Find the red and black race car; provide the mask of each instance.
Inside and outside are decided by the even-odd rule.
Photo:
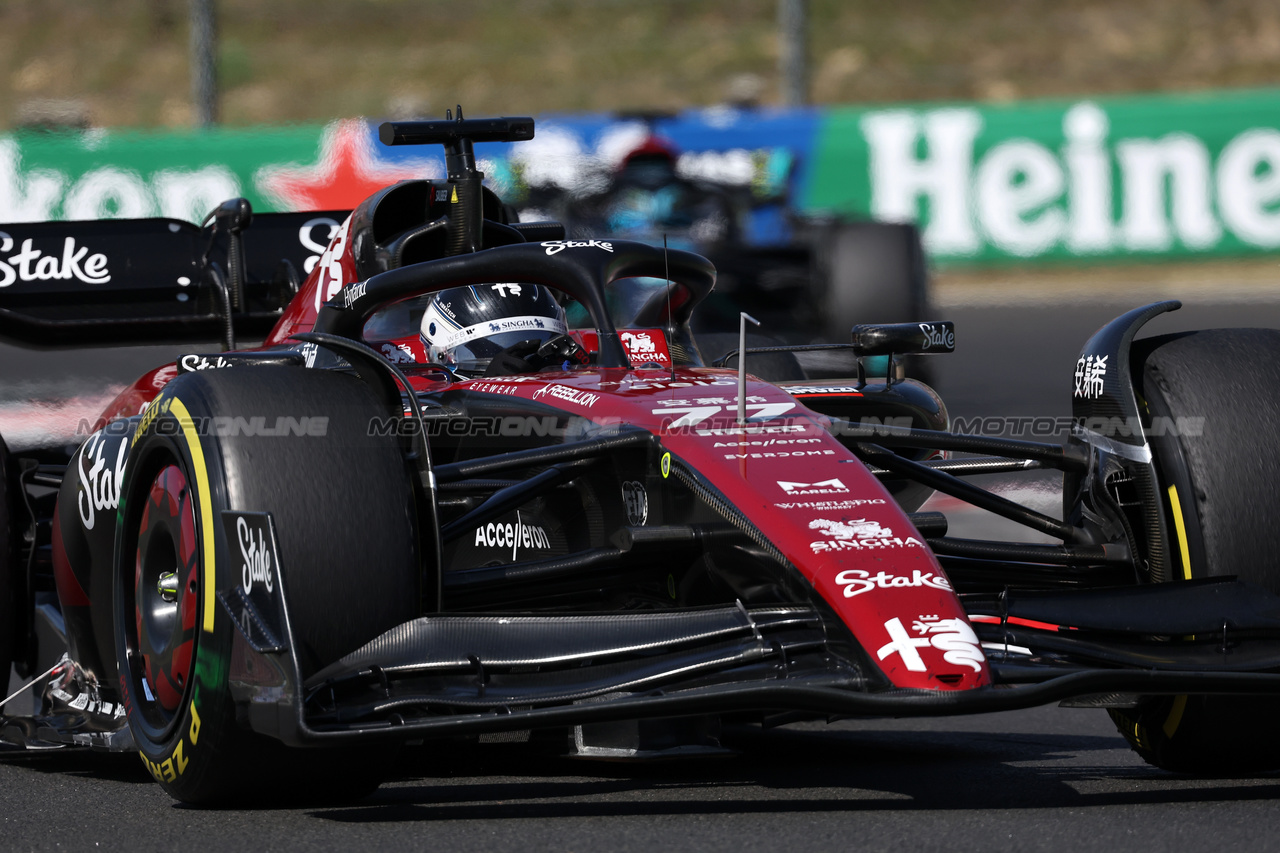
[[[384,124],[384,143],[445,145],[448,180],[403,182],[375,194],[347,217],[299,286],[295,235],[318,217],[258,217],[240,200],[222,205],[203,230],[163,220],[6,226],[0,236],[0,332],[37,343],[223,339],[223,352],[189,351],[126,388],[75,445],[3,453],[5,657],[35,683],[35,709],[7,700],[0,737],[13,750],[73,746],[136,751],[170,795],[194,804],[309,790],[353,796],[371,789],[396,746],[448,737],[558,737],[579,756],[650,757],[716,750],[721,720],[762,724],[863,715],[949,715],[1063,702],[1108,709],[1139,753],[1164,768],[1208,772],[1280,765],[1271,714],[1280,706],[1280,550],[1274,454],[1280,331],[1227,329],[1133,340],[1172,301],[1135,309],[1104,326],[1085,345],[1071,378],[1075,426],[1065,445],[950,433],[943,400],[899,369],[901,356],[952,351],[955,332],[947,322],[855,326],[844,348],[864,365],[845,381],[767,378],[795,371],[790,349],[731,354],[729,366],[705,364],[689,318],[716,282],[713,265],[695,254],[626,241],[568,240],[558,224],[511,222],[474,167],[473,142],[531,138],[532,119],[462,120]],[[1055,545],[948,537],[946,516],[919,508],[937,490],[1053,537]],[[1063,474],[1061,519],[973,486],[969,475],[1049,469]],[[237,351],[234,338],[266,335],[261,345]]]

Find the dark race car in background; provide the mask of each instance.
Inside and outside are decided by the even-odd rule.
[[[915,226],[799,212],[792,201],[799,166],[793,153],[781,146],[759,151],[683,151],[662,132],[679,118],[665,113],[619,113],[612,136],[633,141],[618,160],[581,153],[576,157],[577,180],[552,182],[545,177],[537,185],[520,187],[521,204],[564,224],[571,239],[626,239],[696,251],[717,267],[717,290],[694,318],[693,327],[719,355],[727,348],[722,333],[737,331],[738,311],[746,311],[766,322],[774,335],[793,343],[841,342],[853,324],[868,322],[904,322],[928,319],[928,272],[919,231]],[[849,360],[806,354],[800,360],[818,370],[849,370]]]
[[[170,795],[191,803],[361,794],[376,787],[398,746],[447,738],[540,736],[582,757],[645,758],[718,752],[721,722],[767,726],[849,716],[951,715],[1060,703],[1108,709],[1137,751],[1159,767],[1209,773],[1280,766],[1272,718],[1280,703],[1280,545],[1273,455],[1280,332],[1252,328],[1134,338],[1174,302],[1138,307],[1100,328],[1059,381],[1073,393],[1074,431],[1065,445],[950,433],[946,405],[929,386],[903,375],[901,357],[953,350],[951,323],[859,324],[825,352],[849,352],[859,366],[846,380],[798,378],[775,384],[752,372],[753,357],[794,357],[797,346],[734,358],[735,370],[708,365],[691,321],[716,284],[716,268],[699,254],[632,241],[572,238],[559,223],[514,221],[475,169],[473,142],[530,139],[532,119],[457,120],[385,124],[384,143],[445,145],[449,178],[388,186],[348,215],[298,287],[298,234],[316,219],[253,218],[241,200],[224,203],[201,230],[161,221],[13,225],[1,229],[9,286],[0,293],[0,332],[27,343],[175,341],[175,357],[125,388],[78,440],[3,452],[5,560],[0,566],[5,656],[32,688],[5,703],[0,740],[11,749],[134,749]],[[494,293],[528,285],[551,288],[584,319],[577,329],[512,345],[476,376],[430,360],[418,331],[426,299],[451,287]],[[1053,545],[949,537],[946,516],[919,509],[938,490],[1054,538]],[[1049,516],[972,485],[971,474],[1062,471],[1063,514]]]

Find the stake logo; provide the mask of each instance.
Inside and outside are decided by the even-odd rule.
[[[570,240],[562,241],[548,241],[540,244],[546,249],[546,255],[554,255],[567,248],[599,248],[611,253],[614,251],[612,243],[593,239],[585,241],[574,241]]]
[[[25,282],[48,280],[70,280],[75,279],[87,284],[104,284],[112,279],[107,267],[108,259],[103,253],[90,254],[86,247],[77,247],[74,237],[68,236],[64,240],[60,257],[56,254],[46,255],[42,250],[35,248],[33,238],[23,239],[20,251],[0,261],[0,287],[7,287],[18,281]],[[7,253],[13,250],[16,241],[8,234],[0,231],[0,253]]]
[[[117,509],[125,469],[126,455],[129,444],[121,437],[111,439],[103,437],[102,433],[97,433],[89,441],[79,460],[79,491],[77,501],[80,518],[86,530],[92,530],[96,522],[96,511]],[[110,467],[104,453],[107,444],[113,440],[118,441],[118,449],[115,455],[114,467]]]
[[[187,354],[180,357],[178,361],[178,368],[180,373],[184,373],[232,367],[234,363],[219,355],[212,358],[198,354]]]
[[[877,589],[920,587],[929,587],[951,591],[952,587],[946,578],[916,569],[910,577],[891,575],[882,570],[874,575],[865,570],[855,569],[840,572],[835,579],[837,583],[844,587],[844,597],[849,598]]]
[[[246,594],[250,593],[255,583],[261,583],[269,594],[273,591],[273,580],[271,550],[267,545],[267,532],[262,528],[252,529],[245,517],[241,516],[236,519],[237,539],[242,560],[241,579],[243,589]]]
[[[919,327],[924,336],[924,349],[942,349],[946,351],[953,351],[955,341],[953,328],[946,324],[919,323]]]

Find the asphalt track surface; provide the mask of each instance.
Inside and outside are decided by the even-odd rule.
[[[402,754],[398,775],[364,801],[342,806],[307,804],[287,809],[196,810],[173,803],[146,775],[136,757],[73,753],[0,758],[0,850],[338,850],[393,849],[561,851],[644,850],[1054,850],[1189,851],[1278,848],[1280,774],[1206,780],[1173,775],[1148,767],[1129,750],[1103,711],[1048,707],[1004,714],[916,720],[862,720],[726,733],[738,757],[657,765],[587,763],[543,754],[527,745],[431,745]],[[957,415],[1056,417],[1068,414],[1072,370],[1081,344],[1101,323],[1133,305],[1121,293],[1101,292],[1086,297],[1003,307],[953,305],[938,313],[957,322],[957,354],[937,359],[934,377]],[[164,358],[165,351],[139,349],[70,353],[0,350],[0,401],[98,394]],[[1280,327],[1280,289],[1275,296],[1222,305],[1209,296],[1148,326],[1153,333],[1205,327],[1248,325]],[[980,530],[982,518],[961,512],[957,523]]]

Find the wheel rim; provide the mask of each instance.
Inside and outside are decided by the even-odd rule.
[[[170,464],[159,469],[146,492],[138,527],[132,595],[133,625],[130,640],[133,677],[136,689],[136,704],[151,725],[166,728],[173,723],[191,686],[199,592],[198,552],[194,511],[186,478],[178,466]]]

